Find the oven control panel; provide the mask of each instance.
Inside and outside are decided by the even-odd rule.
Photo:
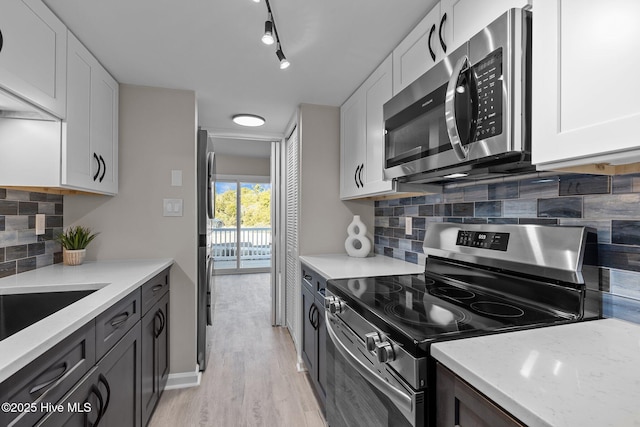
[[[485,232],[477,231],[459,230],[457,236],[456,245],[502,251],[507,251],[509,237],[509,233],[497,232]]]

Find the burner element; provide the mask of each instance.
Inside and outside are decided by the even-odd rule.
[[[420,326],[430,325],[433,326],[445,326],[458,324],[467,322],[466,316],[463,312],[453,308],[445,308],[435,304],[425,305],[426,313],[427,314],[410,309],[399,303],[390,303],[385,306],[385,312],[407,323]]]
[[[524,315],[524,310],[512,305],[503,303],[486,301],[473,302],[475,303],[470,304],[470,307],[481,314],[485,314],[490,316],[510,318],[520,317]]]
[[[444,297],[449,298],[455,300],[464,300],[473,298],[476,296],[474,292],[467,290],[459,288],[453,287],[442,287],[438,288],[429,289],[429,293],[435,296],[440,297]]]

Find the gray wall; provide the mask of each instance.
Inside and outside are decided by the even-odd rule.
[[[81,195],[64,197],[64,227],[77,224],[90,227],[101,233],[87,249],[87,259],[93,260],[151,258],[174,258],[171,276],[171,373],[194,373],[196,363],[196,297],[197,267],[196,250],[197,240],[196,217],[196,146],[197,112],[195,92],[189,91],[154,88],[121,84],[120,89],[119,134],[119,194],[113,197]],[[183,199],[183,217],[163,217],[163,198]],[[183,180],[181,187],[171,186],[171,170],[182,170]]]
[[[216,153],[216,174],[223,175],[234,175],[257,176],[270,176],[270,158],[259,158],[230,155],[220,154]]]
[[[300,206],[299,255],[345,253],[344,242],[347,237],[346,229],[353,219],[353,215],[360,215],[369,232],[373,232],[373,201],[341,201],[339,196],[340,192],[340,114],[339,107],[334,107],[306,104],[302,104],[299,109],[299,131],[301,136],[300,191]]]

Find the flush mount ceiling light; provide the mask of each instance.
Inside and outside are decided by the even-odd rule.
[[[237,114],[232,117],[233,122],[237,124],[242,126],[253,127],[261,126],[265,124],[265,119],[259,116],[250,114]]]
[[[285,56],[283,52],[278,34],[274,17],[270,5],[269,0],[265,0],[266,5],[268,14],[267,20],[265,22],[265,30],[263,35],[261,39],[264,44],[269,45],[276,43],[277,45],[276,55],[279,61],[280,65],[280,69],[285,69],[289,67],[290,63]],[[257,3],[261,0],[252,0]]]

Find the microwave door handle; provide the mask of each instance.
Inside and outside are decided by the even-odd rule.
[[[357,358],[341,341],[333,329],[330,319],[329,313],[325,310],[325,323],[328,336],[334,344],[336,349],[344,359],[346,359],[353,368],[368,382],[387,397],[413,425],[412,419],[415,419],[414,411],[416,406],[414,400],[411,396],[392,385],[382,378]]]
[[[464,57],[459,59],[452,72],[452,75],[448,83],[445,98],[445,120],[447,131],[451,145],[456,156],[461,161],[467,160],[468,155],[468,149],[462,145],[456,123],[455,99],[458,79],[461,74],[469,65],[469,58],[465,55]]]

